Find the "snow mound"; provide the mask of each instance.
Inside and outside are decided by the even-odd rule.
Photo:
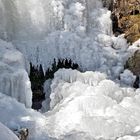
[[[0,140],[19,140],[15,134],[8,128],[1,123],[0,124]]]
[[[22,54],[13,47],[11,43],[8,43],[4,41],[0,40],[0,92],[15,98],[20,102],[25,104],[27,108],[28,107],[31,107],[32,103],[32,94],[30,80],[29,81],[27,70],[28,70],[25,59],[24,58]]]

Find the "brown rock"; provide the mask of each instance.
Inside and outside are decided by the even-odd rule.
[[[132,43],[140,38],[140,0],[117,0],[115,4],[114,2],[112,14],[116,16],[117,18],[117,26],[112,26],[116,28],[117,29],[113,29],[115,33],[118,29],[124,32],[122,33],[125,33],[125,36],[128,41],[128,42]]]
[[[13,130],[14,133],[18,136],[19,140],[27,140],[28,135],[29,133],[27,128],[22,128],[18,130]]]
[[[127,62],[125,67],[132,71],[135,75],[139,76],[140,74],[140,51],[136,51],[133,56],[129,58]]]

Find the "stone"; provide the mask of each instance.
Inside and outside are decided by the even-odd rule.
[[[27,138],[29,134],[29,132],[27,128],[20,128],[22,129],[14,130],[12,131],[18,136],[19,140],[27,140]]]
[[[130,57],[126,63],[125,68],[126,68],[132,71],[133,73],[134,74],[138,76],[140,75],[140,50],[139,50],[137,51],[136,51],[132,57]]]
[[[132,43],[136,41],[140,38],[140,0],[116,0],[113,4],[112,8],[112,12],[113,28],[114,34],[120,35],[119,34],[123,33],[125,34],[125,38],[129,41],[128,42]]]

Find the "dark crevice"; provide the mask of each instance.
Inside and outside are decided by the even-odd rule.
[[[44,74],[44,72],[41,64],[36,66],[32,65],[32,63],[30,63],[30,75],[29,75],[31,83],[31,87],[33,94],[32,100],[33,104],[32,103],[32,108],[38,110],[42,107],[42,101],[45,100],[45,93],[42,91],[44,91],[43,86],[45,81],[49,79],[53,79],[54,77],[54,73],[61,68],[64,68],[69,69],[69,68],[73,69],[77,69],[79,68],[78,64],[74,63],[73,63],[71,59],[58,59],[58,61],[56,61],[55,58],[51,68],[48,68]]]
[[[42,65],[38,66],[33,66],[31,62],[30,65],[30,77],[29,75],[31,83],[31,87],[33,94],[32,100],[33,104],[32,103],[32,108],[37,110],[41,108],[41,104],[42,102],[45,98],[45,93],[43,91],[43,85],[45,81],[45,76],[43,70]]]
[[[59,69],[63,68],[70,69],[68,68],[74,69],[78,69],[79,66],[77,65],[79,64],[73,63],[71,59],[58,59],[58,62],[56,62],[55,58],[51,68],[48,69],[45,73],[45,79],[48,80],[46,79],[50,79],[54,78],[54,73]]]
[[[132,10],[130,14],[131,15],[136,15],[140,14],[139,10]]]
[[[137,89],[138,88],[139,88],[140,79],[139,76],[137,76],[135,81],[133,85],[133,87]]]

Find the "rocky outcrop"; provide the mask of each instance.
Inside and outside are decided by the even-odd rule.
[[[135,88],[139,88],[140,84],[140,50],[139,50],[137,51],[136,51],[132,57],[130,57],[126,63],[125,68],[128,69],[133,72],[134,75],[136,75],[136,81],[134,83],[133,87]]]
[[[128,41],[128,42],[132,43],[140,38],[140,0],[117,0],[113,3],[112,8],[112,14],[113,26],[113,30],[116,35],[120,34],[121,33],[125,33],[125,36]]]
[[[125,68],[127,68],[133,72],[134,74],[138,76],[139,74],[140,76],[140,50],[138,51],[136,51],[132,57],[130,57],[126,63]]]
[[[18,136],[19,140],[27,140],[27,138],[29,134],[29,132],[27,128],[22,128],[18,130],[13,130],[14,133]]]

